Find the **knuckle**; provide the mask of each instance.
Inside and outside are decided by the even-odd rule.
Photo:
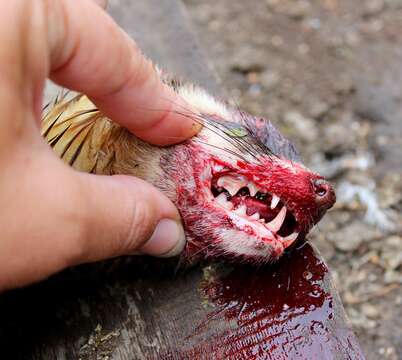
[[[131,251],[140,248],[149,238],[152,234],[153,229],[155,225],[155,220],[153,214],[153,212],[148,205],[141,202],[132,202],[127,228],[122,242],[123,246],[122,251]]]

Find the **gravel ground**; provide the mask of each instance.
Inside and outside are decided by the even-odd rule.
[[[215,67],[230,98],[253,114],[260,114],[273,120],[297,145],[307,165],[326,175],[337,187],[338,203],[310,237],[322,252],[329,265],[349,316],[368,359],[402,359],[402,122],[402,59],[402,1],[398,0],[264,0],[235,1],[231,0],[185,0],[187,7],[192,17],[202,44]]]

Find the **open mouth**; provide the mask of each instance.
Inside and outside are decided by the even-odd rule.
[[[211,191],[217,205],[225,210],[233,218],[240,219],[258,234],[261,238],[269,240],[279,240],[285,248],[289,247],[292,243],[296,241],[300,231],[297,221],[295,217],[278,195],[269,192],[261,189],[254,183],[240,175],[234,174],[217,174],[212,178],[211,187]]]

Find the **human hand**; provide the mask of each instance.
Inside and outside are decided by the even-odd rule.
[[[184,247],[185,239],[177,209],[161,192],[139,179],[123,176],[106,177],[79,173],[62,163],[40,137],[40,128],[43,88],[47,77],[66,87],[86,94],[106,115],[143,139],[157,145],[166,145],[183,140],[193,135],[199,130],[199,126],[185,117],[176,114],[186,105],[171,89],[161,83],[150,62],[145,59],[135,44],[93,0],[72,1],[68,0],[16,0],[2,3],[0,14],[0,219],[0,290],[16,287],[40,280],[67,267],[126,254],[143,253],[159,256],[176,256]],[[143,110],[150,108],[167,110],[147,112]],[[161,134],[165,135],[166,142],[161,140]]]

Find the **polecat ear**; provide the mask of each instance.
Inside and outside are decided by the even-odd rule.
[[[272,123],[271,121],[260,117],[256,117],[244,112],[243,111],[242,116],[244,124],[249,130],[252,135],[262,143],[275,155],[279,157],[287,159],[291,161],[298,162],[302,162],[300,154],[292,143],[279,132]]]

